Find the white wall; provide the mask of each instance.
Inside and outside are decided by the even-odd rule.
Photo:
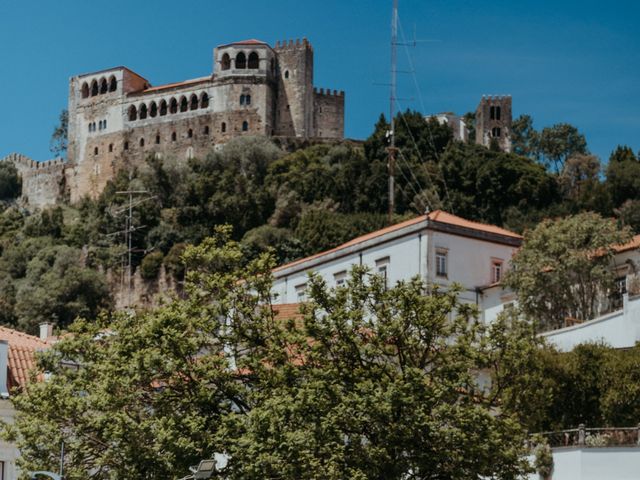
[[[569,351],[579,344],[590,342],[604,342],[615,348],[624,348],[634,346],[636,342],[640,341],[640,296],[630,300],[625,294],[623,310],[611,313],[590,321],[577,325],[543,333],[542,337],[546,337],[548,341],[562,351]]]
[[[18,472],[16,468],[16,460],[19,456],[19,452],[14,445],[0,440],[0,461],[4,462],[4,477],[0,477],[4,480],[17,480],[18,476]],[[7,423],[12,424],[15,416],[15,411],[12,404],[9,400],[0,400],[0,420]]]
[[[638,480],[640,476],[640,448],[626,447],[615,448],[611,447],[603,448],[574,448],[553,449],[554,469],[552,475],[552,480]],[[528,480],[540,480],[539,474],[529,475]]]

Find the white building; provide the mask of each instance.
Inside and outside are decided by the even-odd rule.
[[[454,139],[464,142],[467,142],[469,137],[467,125],[462,117],[451,112],[444,112],[442,113],[434,114],[426,116],[424,120],[435,119],[441,125],[448,125],[452,130]]]
[[[390,286],[402,280],[408,280],[416,276],[431,284],[437,284],[446,288],[454,282],[460,284],[464,289],[460,296],[462,301],[477,304],[485,321],[490,321],[508,304],[514,301],[514,294],[504,290],[498,284],[509,266],[509,261],[522,241],[522,236],[496,226],[470,221],[442,211],[437,211],[361,236],[330,250],[280,266],[273,271],[274,279],[273,290],[276,304],[297,303],[305,299],[308,274],[314,272],[322,276],[330,286],[343,285],[353,265],[366,265],[373,271],[383,275]]]

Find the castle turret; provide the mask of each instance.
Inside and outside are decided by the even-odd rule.
[[[483,96],[476,110],[476,143],[489,147],[494,138],[502,151],[511,152],[512,103],[512,98],[509,94],[505,96]]]

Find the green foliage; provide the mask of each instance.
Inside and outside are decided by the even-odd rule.
[[[640,233],[640,198],[635,200],[627,200],[617,209],[615,211],[616,216],[618,217],[621,224],[629,227],[636,234]]]
[[[545,127],[541,132],[539,136],[538,149],[538,153],[548,168],[558,174],[562,171],[566,160],[570,157],[577,154],[588,154],[586,139],[574,126],[564,123],[560,123],[549,127]]]
[[[15,165],[9,162],[0,162],[0,200],[5,201],[10,200],[14,200],[21,195],[22,182]]]
[[[532,439],[535,445],[534,452],[534,466],[538,474],[545,480],[551,477],[554,465],[553,456],[551,448],[542,436],[537,436]]]
[[[142,277],[147,280],[152,280],[157,278],[160,272],[163,263],[164,257],[163,253],[160,251],[155,251],[147,254],[143,259],[140,266],[140,273]]]
[[[512,121],[511,135],[512,149],[513,153],[531,158],[535,158],[538,152],[539,146],[538,144],[540,140],[538,132],[533,128],[533,118],[529,115],[521,115]]]
[[[164,264],[167,271],[169,273],[177,280],[181,281],[184,279],[185,269],[184,261],[182,260],[182,256],[188,245],[184,243],[175,243],[164,258]]]
[[[69,118],[67,109],[63,109],[59,116],[59,123],[54,128],[50,142],[50,150],[56,158],[66,156],[68,144],[68,126]]]
[[[304,254],[300,240],[294,236],[291,230],[284,228],[280,228],[269,225],[263,225],[247,232],[242,239],[242,246],[248,258],[257,258],[261,253],[271,252],[278,264],[287,263],[303,256]]]
[[[218,228],[215,235],[183,253],[187,267],[186,296],[155,310],[75,322],[69,334],[39,358],[40,369],[51,373],[50,381],[32,383],[14,401],[19,414],[13,426],[5,425],[6,434],[16,439],[21,451],[20,466],[25,470],[54,467],[62,437],[67,451],[65,469],[68,480],[87,478],[89,470],[96,480],[116,478],[180,478],[199,460],[223,451],[231,456],[224,474],[229,480],[279,477],[285,480],[367,478],[403,479],[410,473],[423,478],[435,471],[447,478],[515,478],[528,470],[523,457],[524,433],[511,413],[494,409],[498,404],[476,386],[473,372],[487,363],[484,359],[501,357],[498,345],[484,343],[485,334],[475,319],[474,307],[458,302],[456,290],[425,295],[426,285],[416,279],[387,290],[381,278],[357,267],[344,290],[329,290],[319,277],[310,281],[310,299],[300,321],[277,319],[269,303],[273,260],[265,254],[246,264],[241,244],[231,241],[230,228]]]
[[[629,147],[619,145],[610,157],[606,172],[607,184],[614,206],[619,207],[627,200],[636,200],[640,199],[640,161]]]

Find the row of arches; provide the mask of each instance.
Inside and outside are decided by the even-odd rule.
[[[186,96],[181,96],[178,101],[174,96],[168,102],[164,99],[157,103],[153,101],[148,105],[144,102],[138,106],[131,105],[128,110],[128,120],[133,121],[146,119],[148,117],[164,116],[168,114],[175,114],[179,112],[186,112],[190,110],[196,110],[199,108],[208,108],[209,104],[209,97],[206,92],[202,92],[199,98],[196,94],[192,94],[188,100]]]
[[[259,55],[255,52],[251,52],[248,56],[243,52],[239,52],[235,58],[235,69],[259,69]],[[231,67],[231,59],[230,54],[226,53],[222,55],[221,64],[221,70],[229,70]]]
[[[104,76],[98,80],[94,79],[89,85],[87,82],[83,82],[81,89],[82,98],[86,98],[96,96],[100,94],[105,94],[109,92],[113,92],[117,90],[117,82],[116,78],[112,75],[107,80]]]

